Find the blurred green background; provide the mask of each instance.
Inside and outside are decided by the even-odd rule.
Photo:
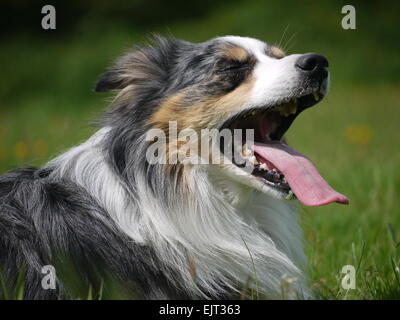
[[[206,0],[196,2],[171,0],[93,1],[30,1],[14,0],[8,4],[2,3],[0,9],[0,62],[1,66],[0,89],[0,173],[21,165],[39,165],[68,148],[86,139],[96,129],[87,125],[107,107],[107,96],[96,94],[91,91],[98,76],[121,52],[134,44],[143,44],[151,33],[174,36],[196,42],[223,35],[231,34],[255,37],[282,47],[289,53],[318,52],[329,57],[332,83],[330,93],[320,105],[305,112],[294,124],[288,134],[289,143],[313,159],[323,176],[339,191],[349,196],[351,202],[350,206],[331,205],[321,208],[301,208],[313,288],[320,297],[331,299],[371,299],[400,298],[400,221],[399,212],[400,202],[400,137],[398,133],[400,117],[400,59],[399,22],[400,2],[396,1],[271,1],[228,1]],[[57,12],[57,30],[41,30],[41,7],[45,4],[55,5]],[[340,285],[342,266],[350,264],[357,268],[357,289],[345,291]],[[356,30],[344,30],[341,26],[342,15],[341,8],[348,3],[356,7]]]

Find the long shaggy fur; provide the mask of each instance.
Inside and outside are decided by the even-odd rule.
[[[83,282],[97,288],[103,279],[109,277],[122,284],[132,297],[150,299],[236,298],[243,294],[245,287],[252,288],[262,297],[281,298],[286,275],[297,279],[290,284],[295,294],[287,298],[306,298],[310,296],[301,269],[306,263],[302,248],[301,233],[297,222],[296,205],[291,202],[279,200],[243,185],[225,180],[218,170],[209,166],[178,167],[167,171],[163,165],[149,165],[145,157],[147,144],[144,138],[149,126],[147,121],[166,97],[174,94],[193,83],[209,81],[205,73],[213,67],[213,52],[219,47],[217,42],[195,45],[181,41],[160,39],[153,47],[137,48],[123,57],[101,79],[96,87],[97,91],[118,91],[111,109],[104,117],[100,128],[88,141],[71,149],[39,169],[31,168],[15,170],[0,177],[0,266],[10,288],[15,287],[19,272],[25,268],[25,299],[57,299],[71,297],[67,282],[59,275],[56,290],[44,290],[41,285],[43,265],[55,265],[57,269],[70,264]],[[195,92],[200,96],[205,94],[198,86]]]

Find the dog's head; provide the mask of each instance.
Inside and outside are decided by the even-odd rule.
[[[146,129],[161,129],[169,136],[171,121],[175,122],[179,131],[189,128],[198,133],[203,129],[227,130],[232,133],[236,129],[253,129],[254,141],[247,143],[245,134],[237,141],[233,140],[233,150],[238,151],[241,159],[253,165],[250,171],[244,169],[242,163],[238,164],[237,159],[229,159],[217,165],[228,179],[280,198],[287,198],[294,194],[306,205],[321,205],[333,202],[347,203],[347,199],[329,187],[308,159],[285,144],[283,136],[297,116],[304,110],[318,103],[327,93],[329,83],[328,60],[323,56],[315,53],[286,55],[278,48],[255,39],[232,36],[227,36],[196,44],[174,39],[158,39],[153,46],[137,48],[120,58],[112,68],[102,76],[94,89],[99,92],[118,90],[114,111],[114,120],[108,124],[112,126],[117,117],[134,119],[131,123]]]

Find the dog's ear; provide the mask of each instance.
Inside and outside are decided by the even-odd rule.
[[[108,69],[105,73],[101,75],[95,86],[93,90],[96,92],[108,92],[122,89],[131,83],[135,77],[135,71],[140,63],[137,58],[138,58],[138,51],[130,51],[117,60],[112,67]]]
[[[116,72],[110,70],[101,75],[95,86],[93,90],[96,92],[107,92],[115,90],[119,90],[123,88],[123,82]]]
[[[149,81],[156,80],[159,84],[165,77],[165,73],[167,72],[169,60],[171,55],[171,51],[173,51],[178,40],[176,39],[168,39],[156,36],[150,43],[149,47],[136,47],[125,54],[115,62],[113,66],[106,71],[100,78],[96,84],[94,90],[96,92],[105,92],[121,90],[130,85],[134,84],[138,85],[147,83]]]

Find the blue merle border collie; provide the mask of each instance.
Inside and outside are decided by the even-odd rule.
[[[104,277],[111,277],[138,299],[225,299],[256,296],[269,299],[292,298],[312,298],[305,275],[306,263],[296,211],[298,202],[311,206],[321,206],[332,202],[347,203],[347,198],[332,189],[320,175],[309,159],[285,144],[284,134],[298,115],[304,110],[316,104],[326,95],[329,84],[328,60],[323,56],[315,53],[286,55],[279,48],[252,38],[226,36],[199,43],[157,37],[149,46],[133,48],[116,61],[100,78],[95,87],[95,92],[116,92],[109,111],[103,117],[98,131],[85,142],[69,150],[40,168],[21,168],[0,176],[0,263],[2,275],[10,288],[15,288],[19,274],[24,271],[24,299],[62,299],[71,297],[68,282],[57,274],[57,286],[53,291],[42,287],[42,266],[55,265],[57,271],[65,265],[71,266],[83,281],[96,288]],[[176,121],[180,128],[253,129],[255,139],[253,151],[241,153],[254,163],[254,171],[246,172],[232,161],[222,165],[162,164],[150,164],[145,158],[150,142],[144,138],[151,128],[167,130],[170,121]],[[283,287],[291,289],[286,297],[282,295]]]

